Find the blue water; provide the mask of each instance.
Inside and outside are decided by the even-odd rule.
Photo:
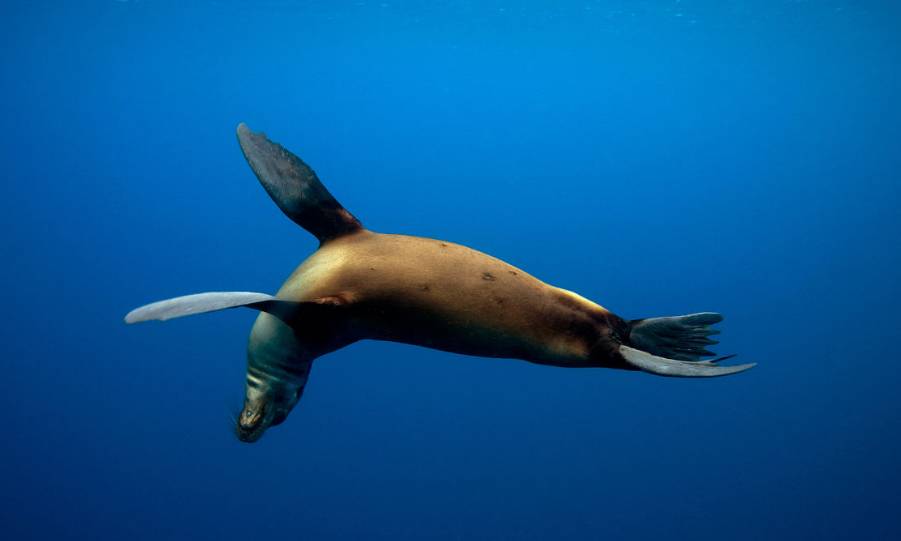
[[[901,413],[899,337],[901,198],[901,10],[888,1],[784,1],[374,2],[92,1],[3,3],[0,9],[0,129],[3,315],[0,471],[0,535],[5,539],[525,539],[888,539],[901,537]],[[272,204],[243,160],[233,133],[239,120],[267,133],[307,160],[340,201],[373,230],[446,238],[490,253],[631,318],[714,310],[726,314],[720,350],[761,364],[749,373],[716,380],[678,380],[610,370],[571,370],[459,356],[396,344],[360,343],[316,361],[305,396],[288,420],[252,446],[236,441],[229,416],[241,405],[246,335],[255,313],[238,310],[131,328],[121,322],[128,309],[153,300],[204,290],[272,291],[317,244]]]

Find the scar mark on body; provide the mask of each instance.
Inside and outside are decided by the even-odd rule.
[[[482,275],[482,279],[488,281],[494,281],[497,279],[494,275],[489,272],[483,272]]]

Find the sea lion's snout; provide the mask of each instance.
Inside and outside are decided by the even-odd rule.
[[[260,439],[265,431],[271,424],[272,416],[270,408],[264,403],[254,404],[246,403],[240,414],[236,427],[236,436],[241,442],[251,443]]]
[[[259,395],[246,400],[237,420],[235,429],[237,438],[243,442],[252,443],[260,439],[266,430],[283,422],[301,394],[295,391],[293,400],[286,401],[277,394]]]

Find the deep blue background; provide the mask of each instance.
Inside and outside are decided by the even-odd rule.
[[[804,1],[356,2],[119,1],[5,2],[0,10],[0,129],[3,315],[0,471],[0,536],[6,539],[751,539],[898,538],[901,534],[899,295],[901,168],[901,14],[892,2]],[[726,314],[721,350],[761,364],[748,374],[719,380],[677,380],[605,370],[569,370],[458,356],[395,344],[361,343],[316,362],[306,395],[287,422],[250,447],[236,442],[228,418],[242,400],[245,339],[254,314],[242,310],[131,328],[121,323],[124,312],[148,301],[203,290],[274,290],[316,244],[273,206],[243,161],[232,131],[240,120],[271,135],[310,162],[335,195],[371,229],[444,238],[490,252],[556,285],[577,291],[628,318],[716,310]]]

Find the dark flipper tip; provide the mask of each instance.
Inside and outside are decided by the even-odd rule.
[[[289,218],[312,233],[322,242],[349,233],[360,230],[362,226],[357,219],[339,204],[319,180],[313,170],[298,157],[279,144],[270,140],[264,132],[254,132],[243,122],[236,127],[237,139],[247,162],[270,197]]]

